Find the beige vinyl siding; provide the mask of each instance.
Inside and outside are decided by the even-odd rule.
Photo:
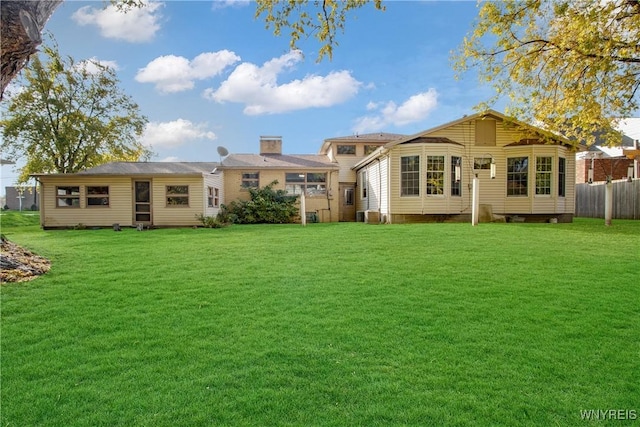
[[[204,196],[203,205],[205,209],[205,216],[217,216],[220,210],[219,206],[224,203],[224,190],[223,186],[224,180],[224,172],[219,172],[215,174],[209,174],[204,176]],[[219,192],[218,195],[218,200],[219,204],[218,207],[208,207],[208,187],[217,188]]]
[[[382,193],[381,182],[380,163],[376,161],[371,163],[368,168],[368,179],[369,183],[368,192],[368,210],[379,212],[381,207],[381,201]]]
[[[385,155],[380,161],[380,166],[379,170],[380,176],[380,210],[381,218],[380,218],[382,222],[387,222],[389,213],[389,173],[388,175],[389,167],[389,157]]]
[[[277,179],[278,182],[273,189],[285,189],[285,173],[296,172],[307,173],[311,172],[322,173],[327,173],[327,195],[307,196],[305,200],[305,208],[307,212],[316,212],[320,222],[325,222],[338,221],[339,217],[338,176],[338,171],[323,170],[315,169],[312,170],[300,169],[275,170],[271,169],[227,169],[224,173],[224,199],[226,204],[234,200],[249,200],[250,195],[248,190],[241,188],[242,178],[242,173],[251,172],[259,172],[259,186],[264,187]]]
[[[536,145],[523,147],[506,147],[505,152],[505,168],[502,175],[506,186],[506,157],[529,157],[528,180],[528,196],[507,196],[505,187],[505,203],[504,212],[513,213],[532,214],[565,213],[572,214],[574,210],[575,172],[575,162],[573,153],[563,147],[555,146]],[[551,195],[535,195],[536,175],[536,157],[552,157]],[[565,184],[566,196],[562,197],[558,196],[558,166],[560,157],[565,158],[566,164]],[[497,172],[499,177],[501,172]]]
[[[79,178],[57,177],[48,177],[44,176],[40,178],[41,184],[41,226],[46,227],[73,227],[81,224],[88,227],[107,226],[117,223],[123,226],[130,226],[132,222],[132,202],[131,179],[127,177],[83,177]],[[80,191],[80,208],[57,207],[56,188],[60,186],[78,186]],[[91,206],[87,207],[86,200],[86,186],[109,186],[109,207]]]
[[[195,215],[204,213],[204,201],[206,197],[206,191],[203,185],[204,181],[202,177],[163,176],[152,178],[152,217],[154,226],[183,226],[200,225]],[[174,185],[187,185],[189,190],[189,206],[168,206],[166,200],[166,187]]]
[[[496,147],[475,145],[475,121],[468,121],[431,133],[427,135],[446,137],[460,143],[465,144],[462,154],[463,160],[461,212],[470,212],[471,200],[471,192],[468,187],[474,177],[473,158],[490,155],[494,158],[496,165],[496,179],[490,180],[490,170],[477,170],[479,181],[480,203],[491,205],[494,213],[525,214],[574,213],[575,177],[575,154],[563,146],[551,145],[537,145],[506,147],[505,146],[532,136],[521,132],[511,130],[498,120],[496,127]],[[520,157],[529,156],[528,197],[506,196],[507,157]],[[535,196],[535,156],[547,156],[553,158],[552,181],[551,196]],[[558,157],[566,158],[566,197],[558,197]],[[456,209],[450,204],[451,212]]]
[[[462,147],[456,145],[432,144],[407,144],[395,147],[389,157],[391,176],[389,185],[391,209],[394,214],[458,214],[463,212],[468,203],[465,198],[469,197],[467,187],[471,174],[467,168]],[[401,156],[420,156],[420,194],[413,196],[401,196],[401,185],[400,172]],[[443,156],[445,161],[444,170],[444,195],[426,195],[426,174],[427,156]],[[451,156],[463,157],[462,197],[451,197]]]

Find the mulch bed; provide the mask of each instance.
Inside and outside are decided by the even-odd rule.
[[[50,261],[43,257],[37,255],[7,240],[4,236],[0,236],[1,240],[0,265],[0,283],[21,282],[31,280],[49,271],[51,265]]]

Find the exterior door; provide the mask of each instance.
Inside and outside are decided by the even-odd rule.
[[[340,184],[339,187],[340,197],[339,195],[340,217],[340,221],[347,222],[352,222],[356,220],[355,201],[355,184]]]
[[[151,181],[134,181],[134,224],[152,224],[151,195]]]

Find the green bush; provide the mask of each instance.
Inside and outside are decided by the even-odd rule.
[[[279,181],[275,181],[262,188],[249,188],[251,200],[247,201],[233,201],[226,205],[222,205],[221,210],[218,216],[219,220],[240,224],[256,224],[261,223],[274,224],[293,223],[298,216],[299,210],[296,206],[297,196],[288,195],[285,190],[274,190],[273,188]]]
[[[221,228],[227,226],[229,222],[221,221],[219,217],[210,216],[206,216],[202,214],[196,214],[196,217],[201,223],[205,228]]]

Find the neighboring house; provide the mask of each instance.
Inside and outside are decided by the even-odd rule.
[[[39,210],[39,194],[37,186],[24,186],[22,187],[8,186],[4,188],[6,197],[4,208],[11,210]]]
[[[498,215],[508,218],[523,218],[529,221],[543,221],[553,219],[563,223],[572,221],[574,210],[575,174],[575,147],[566,139],[529,125],[511,120],[499,112],[490,110],[485,113],[471,115],[419,133],[389,142],[356,164],[353,168],[357,174],[356,209],[371,222],[397,223],[423,221],[470,220],[472,209],[472,179],[478,177],[480,210],[488,214],[488,220]]]
[[[319,154],[326,156],[333,162],[336,162],[339,166],[338,186],[339,198],[339,210],[340,212],[339,221],[356,221],[355,197],[356,175],[353,166],[381,146],[389,142],[400,138],[407,135],[384,133],[373,133],[371,134],[366,134],[326,139],[321,147]]]
[[[626,179],[634,169],[636,170],[632,177],[638,177],[638,170],[637,159],[634,164],[633,156],[627,154],[637,148],[638,142],[623,134],[620,146],[610,147],[602,144],[597,141],[584,151],[577,153],[576,158],[576,183],[604,182],[609,176],[613,180]]]
[[[213,170],[220,165],[214,162],[167,163],[163,162],[115,162],[102,165],[75,174],[34,174],[35,178],[39,181],[41,194],[40,211],[40,220],[42,228],[71,227],[81,225],[91,227],[110,227],[114,224],[125,226],[189,226],[200,225],[195,215],[216,216],[223,197],[222,174]]]
[[[288,194],[295,195],[305,192],[305,211],[307,220],[311,222],[334,222],[339,220],[339,206],[336,194],[338,187],[338,174],[339,166],[325,155],[282,155],[282,137],[261,136],[260,141],[260,154],[232,154],[223,159],[218,169],[224,172],[224,179],[225,199],[227,203],[234,200],[248,200],[250,196],[248,189],[253,188],[263,187],[277,181],[273,189],[285,189]]]

